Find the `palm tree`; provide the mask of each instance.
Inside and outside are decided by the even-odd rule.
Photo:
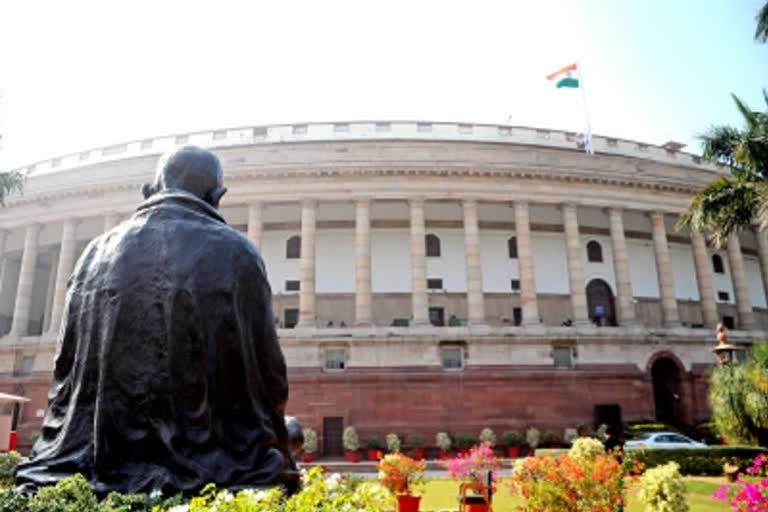
[[[763,228],[768,228],[768,110],[761,112],[751,110],[740,98],[731,95],[745,122],[745,129],[738,129],[728,126],[714,126],[707,132],[699,137],[703,144],[703,158],[731,167],[731,175],[719,178],[696,193],[677,223],[677,229],[687,227],[706,234],[717,247],[721,246],[731,234],[736,233],[756,222]],[[768,91],[763,90],[763,95],[768,109]]]
[[[759,42],[764,43],[768,40],[768,1],[758,12],[756,16],[757,27],[754,38]]]
[[[7,172],[0,172],[0,206],[5,206],[5,200],[9,194],[15,191],[21,192],[26,178],[24,175],[17,171],[9,171]]]

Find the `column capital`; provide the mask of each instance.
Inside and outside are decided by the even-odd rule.
[[[425,203],[425,199],[422,195],[418,197],[412,197],[408,198],[408,201],[411,207],[423,207]]]
[[[612,215],[623,215],[625,208],[622,206],[610,206],[602,209],[604,213],[608,214],[609,216]]]
[[[530,207],[530,203],[528,200],[522,199],[520,200],[513,200],[512,203],[513,207]]]
[[[357,196],[353,198],[353,199],[356,205],[357,204],[369,205],[375,201],[375,197],[373,196]]]
[[[318,201],[317,199],[313,198],[303,198],[302,200],[301,198],[301,203],[302,207],[309,208],[313,208],[317,207]]]

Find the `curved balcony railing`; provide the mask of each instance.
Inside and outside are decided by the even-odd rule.
[[[504,125],[410,121],[352,121],[265,125],[202,131],[148,138],[64,155],[16,169],[31,176],[60,171],[99,163],[163,153],[181,145],[190,144],[211,148],[245,145],[286,143],[318,141],[396,140],[467,141],[541,146],[566,149],[579,149],[583,147],[581,135],[573,132]],[[659,146],[616,138],[593,136],[593,147],[596,153],[626,156],[677,165],[693,166],[717,172],[719,167],[702,161],[700,157],[689,153],[672,150]]]

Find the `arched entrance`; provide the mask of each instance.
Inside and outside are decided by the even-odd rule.
[[[655,360],[651,368],[651,374],[653,385],[654,401],[657,420],[664,423],[675,424],[681,423],[683,419],[682,410],[682,384],[681,373],[679,368],[675,361],[667,357],[661,357]]]
[[[608,325],[612,326],[616,325],[614,297],[610,287],[603,279],[593,279],[588,284],[586,288],[587,302],[589,316],[593,323],[597,325]]]

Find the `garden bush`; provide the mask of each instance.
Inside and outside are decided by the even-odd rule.
[[[447,451],[451,448],[452,443],[449,435],[445,432],[438,432],[436,435],[436,439],[435,444],[440,450]]]
[[[235,493],[225,490],[218,490],[212,484],[205,487],[198,496],[187,499],[178,496],[167,499],[140,494],[126,495],[111,493],[100,503],[82,476],[78,475],[61,480],[57,485],[40,489],[35,495],[27,496],[13,488],[0,489],[0,512],[236,512],[334,512],[348,510],[372,512],[381,512],[392,509],[394,504],[390,493],[377,482],[358,478],[348,478],[335,474],[327,475],[317,466],[303,475],[302,491],[290,497],[286,497],[279,487],[265,490],[247,489]]]
[[[530,448],[535,449],[539,444],[541,435],[539,430],[534,427],[531,427],[527,429],[525,437],[526,438],[526,442]]]
[[[12,451],[10,452],[0,454],[0,486],[5,486],[12,485],[14,481],[14,472],[16,465],[24,459],[18,452]]]
[[[496,435],[494,431],[490,428],[485,428],[481,430],[481,431],[477,439],[481,442],[486,442],[490,443],[490,446],[493,447],[496,445]]]
[[[406,436],[406,445],[411,449],[420,449],[424,447],[424,439],[422,435],[416,434],[410,434]]]
[[[505,431],[502,435],[502,444],[506,446],[520,446],[524,443],[524,438],[520,432],[516,430]]]
[[[645,512],[687,512],[689,508],[686,501],[685,492],[685,485],[679,470],[679,466],[674,461],[666,464],[647,470],[640,479],[638,495],[639,500],[645,504]]]
[[[367,436],[364,441],[364,446],[366,450],[380,450],[384,448],[382,441],[376,436]]]
[[[399,453],[401,446],[401,442],[397,434],[393,433],[388,433],[385,438],[387,449],[390,453]]]
[[[694,449],[663,449],[629,450],[625,451],[625,460],[629,463],[636,461],[641,463],[647,468],[651,468],[672,462],[676,462],[679,466],[679,471],[686,475],[705,475],[718,476],[723,474],[723,463],[730,462],[736,464],[743,470],[750,466],[754,458],[761,453],[768,453],[765,448],[741,446],[713,446],[708,448]]]

